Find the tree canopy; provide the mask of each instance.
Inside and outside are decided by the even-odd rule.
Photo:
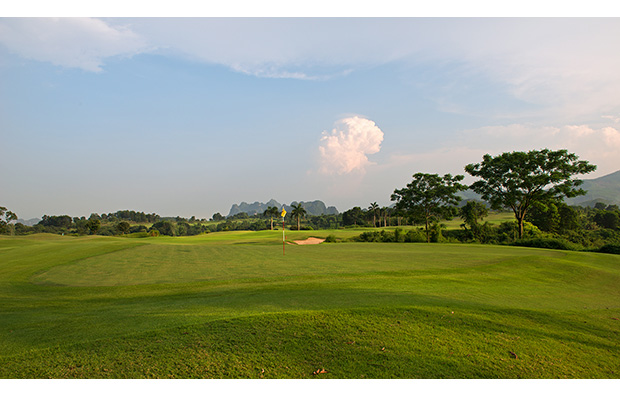
[[[307,213],[305,209],[300,202],[297,205],[293,204],[292,207],[293,208],[292,213],[291,213],[293,217],[297,218],[297,225],[299,231],[300,229],[300,218],[305,216]]]
[[[427,242],[430,242],[430,230],[429,225],[442,219],[450,219],[455,213],[455,207],[461,199],[456,193],[460,191],[466,190],[468,186],[458,183],[463,180],[464,176],[460,175],[453,176],[450,174],[446,174],[442,177],[437,174],[417,173],[413,175],[413,181],[404,188],[395,190],[391,196],[391,200],[396,202],[396,209],[404,211],[416,221],[425,223]]]
[[[583,181],[571,178],[578,174],[585,174],[595,170],[597,166],[578,160],[578,156],[565,150],[554,151],[547,149],[524,152],[511,152],[493,156],[485,154],[481,163],[469,164],[464,169],[470,175],[481,178],[470,186],[472,190],[480,194],[490,205],[492,209],[510,208],[514,213],[518,224],[519,237],[523,238],[523,222],[526,214],[535,202],[559,202],[565,197],[573,197],[587,193],[583,189],[577,188]]]
[[[12,235],[13,233],[13,228],[11,222],[18,219],[17,215],[5,207],[0,207],[0,233],[4,233],[6,228],[10,228],[11,232]]]

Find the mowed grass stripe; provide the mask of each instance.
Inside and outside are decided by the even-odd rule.
[[[38,274],[31,279],[36,283],[78,286],[108,286],[203,281],[211,280],[224,281],[255,279],[272,279],[276,277],[353,274],[369,273],[447,270],[455,270],[459,268],[494,264],[503,260],[532,256],[532,251],[521,248],[509,249],[505,247],[449,245],[361,244],[349,243],[338,245],[331,244],[307,246],[289,245],[284,255],[280,246],[260,245],[184,245],[150,244],[84,259],[68,265],[59,266]],[[556,251],[537,251],[535,256],[558,256]]]

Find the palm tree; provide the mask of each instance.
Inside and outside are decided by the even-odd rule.
[[[273,230],[273,217],[278,215],[279,214],[279,210],[275,207],[269,207],[264,211],[263,215],[266,217],[269,216],[271,220],[271,230]]]
[[[369,206],[369,210],[373,212],[373,227],[376,227],[376,211],[378,208],[379,207],[377,203],[375,202],[374,202]]]
[[[306,210],[302,207],[301,203],[296,204],[298,205],[293,204],[291,207],[293,208],[292,212],[292,216],[297,218],[298,231],[299,229],[300,231],[300,218],[305,216],[307,214]]]

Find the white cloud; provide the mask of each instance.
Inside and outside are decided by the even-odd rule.
[[[619,110],[620,102],[620,53],[611,49],[620,46],[620,26],[615,19],[512,18],[504,19],[489,18],[481,20],[472,19],[458,20],[449,34],[441,35],[435,43],[437,50],[430,50],[434,57],[457,60],[497,82],[505,85],[507,92],[515,98],[536,106],[538,116],[565,122],[570,119],[581,121],[586,117],[591,120],[605,113]]]
[[[100,72],[106,58],[116,56],[130,56],[146,50],[146,41],[128,28],[123,26],[112,26],[98,19],[88,18],[6,18],[0,20],[0,42],[10,50],[23,57],[39,61],[48,62],[60,66],[83,69],[89,71]]]
[[[355,171],[359,171],[364,172],[366,167],[373,163],[368,160],[367,155],[374,154],[380,151],[384,134],[378,126],[373,121],[363,118],[355,116],[339,120],[331,132],[324,131],[319,149],[321,157],[321,172],[327,174],[346,174]]]
[[[612,121],[615,123],[620,123],[620,118],[619,116],[609,115],[603,115],[602,118],[611,120]]]
[[[559,127],[544,127],[520,124],[501,126],[491,126],[463,131],[450,143],[431,152],[392,155],[387,166],[396,167],[414,168],[423,171],[435,173],[439,171],[463,174],[464,165],[481,161],[484,154],[496,155],[503,152],[537,150],[547,148],[555,150],[565,149],[578,155],[582,160],[586,160],[597,166],[596,177],[601,176],[620,170],[620,129],[608,126],[596,128],[586,125],[566,125]]]
[[[494,114],[511,117],[519,122],[526,117],[553,124],[590,122],[604,114],[617,114],[620,108],[620,52],[613,50],[620,45],[620,25],[615,18],[307,18],[134,18],[112,19],[68,18],[0,18],[0,42],[21,56],[65,66],[100,72],[107,57],[133,54],[148,51],[170,56],[179,56],[206,63],[223,65],[238,72],[265,78],[283,78],[313,80],[345,75],[355,70],[398,62],[400,71],[406,74],[408,66],[429,67],[430,75],[436,97],[428,98],[442,104],[442,109],[458,109],[465,113],[473,111],[469,93],[476,93],[479,88],[471,81],[493,81],[493,98],[507,95],[529,105],[526,113]],[[478,105],[476,115],[492,116],[487,102]]]
[[[429,74],[437,94],[433,99],[443,103],[448,108],[468,108],[470,103],[468,93],[476,93],[478,89],[471,81],[492,81],[495,97],[507,96],[528,104],[528,113],[498,114],[503,116],[526,117],[565,122],[590,122],[604,114],[617,113],[620,109],[620,52],[612,50],[620,45],[620,24],[613,18],[364,18],[174,18],[152,19],[130,19],[133,29],[149,39],[154,46],[203,62],[224,65],[239,72],[270,78],[324,79],[361,69],[398,62],[400,72],[406,73],[411,65],[415,71],[424,66],[442,75]],[[477,112],[490,117],[490,109],[482,104]]]

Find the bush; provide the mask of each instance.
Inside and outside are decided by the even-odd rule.
[[[581,250],[581,247],[564,239],[554,238],[531,238],[527,239],[523,239],[515,241],[512,245],[518,246],[538,248],[552,249],[563,250]]]
[[[327,236],[324,242],[329,243],[336,243],[337,241],[335,235],[331,234]]]
[[[150,237],[151,235],[151,234],[145,231],[141,231],[143,232],[136,232],[125,235],[125,237],[130,238],[139,238]],[[152,232],[156,232],[155,230]]]
[[[619,254],[620,256],[620,244],[605,244],[605,245],[599,248],[598,252],[604,253],[615,254]]]
[[[379,232],[364,232],[354,238],[355,241],[364,242],[382,242],[381,237]]]
[[[401,243],[405,241],[405,234],[404,234],[402,229],[401,228],[397,228],[394,232],[394,236],[395,242],[397,242]]]
[[[421,242],[425,242],[427,241],[424,232],[416,230],[410,230],[406,233],[404,238],[405,242],[415,242],[413,243]]]

